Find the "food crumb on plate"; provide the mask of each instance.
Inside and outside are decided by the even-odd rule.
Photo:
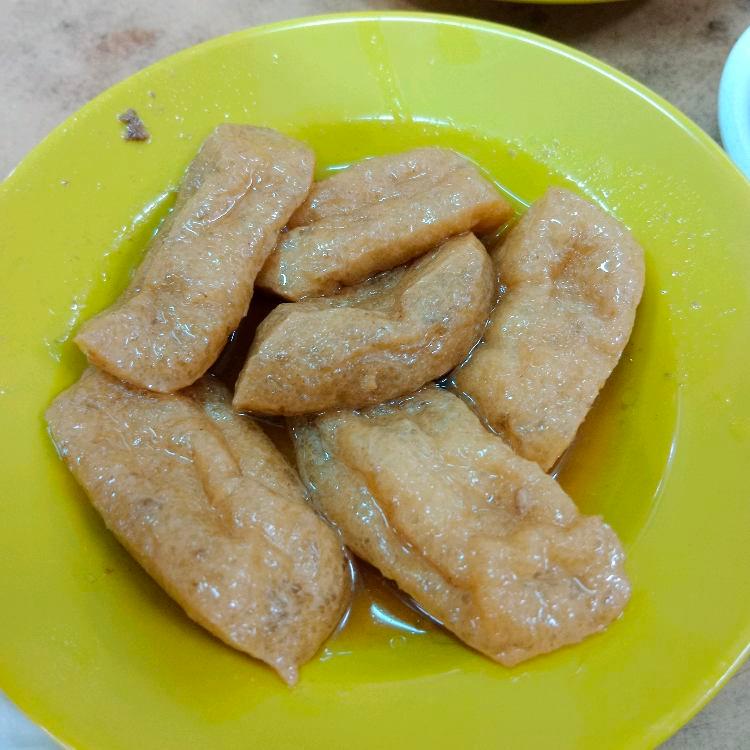
[[[150,134],[146,128],[141,118],[134,109],[130,108],[118,115],[118,120],[127,126],[123,134],[123,138],[127,141],[144,141],[149,140]]]

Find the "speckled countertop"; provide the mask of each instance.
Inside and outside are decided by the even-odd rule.
[[[681,108],[711,135],[717,139],[716,96],[722,65],[733,42],[750,23],[750,0],[626,0],[609,4],[557,6],[515,4],[483,0],[269,0],[194,2],[190,0],[130,0],[126,3],[104,3],[97,0],[0,0],[0,92],[4,106],[0,110],[0,175],[5,175],[54,126],[103,89],[163,56],[206,39],[252,25],[316,13],[376,9],[418,10],[464,14],[518,26],[558,39],[605,60],[638,79]],[[713,702],[664,746],[663,750],[738,750],[750,748],[750,665],[746,665]],[[0,696],[0,749],[7,750],[54,748],[49,739],[21,718]]]

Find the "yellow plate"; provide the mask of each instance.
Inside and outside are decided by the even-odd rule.
[[[186,51],[153,66],[103,94],[51,134],[0,188],[2,225],[1,440],[4,463],[0,533],[0,685],[19,706],[66,744],[93,750],[220,748],[594,748],[651,747],[674,731],[710,698],[738,665],[750,642],[750,512],[746,468],[750,452],[749,347],[750,187],[715,144],[683,115],[622,74],[566,47],[516,30],[460,18],[386,13],[308,19],[243,31]],[[360,598],[354,624],[331,641],[291,691],[264,668],[194,627],[114,542],[53,453],[41,417],[52,396],[76,378],[84,363],[68,339],[79,323],[115,297],[198,145],[217,122],[244,121],[269,125],[309,139],[324,166],[420,143],[453,146],[481,162],[520,201],[533,201],[550,183],[573,185],[629,224],[648,252],[647,289],[629,351],[585,424],[561,481],[585,511],[604,513],[626,544],[635,594],[623,617],[602,636],[510,670],[492,664],[438,631],[419,632],[388,598],[369,610]],[[153,136],[150,143],[125,143],[116,116],[130,106],[139,111]],[[383,624],[389,614],[407,621],[400,629]]]

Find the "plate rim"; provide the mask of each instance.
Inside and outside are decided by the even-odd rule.
[[[72,124],[83,110],[104,101],[120,88],[153,69],[171,64],[182,56],[188,57],[196,53],[229,44],[240,38],[272,34],[298,28],[372,21],[435,23],[466,29],[476,29],[507,38],[519,40],[557,53],[570,60],[580,63],[626,89],[661,113],[700,144],[712,157],[727,167],[750,188],[750,183],[724,150],[708,133],[686,114],[659,94],[628,74],[594,56],[546,36],[507,24],[454,14],[413,11],[356,11],[302,16],[244,28],[211,38],[168,55],[136,71],[108,87],[79,107],[56,126],[25,154],[0,183],[0,191],[14,180],[18,172],[22,173]]]

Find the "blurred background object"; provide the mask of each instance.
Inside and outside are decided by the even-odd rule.
[[[748,28],[735,44],[727,60],[721,79],[719,91],[719,121],[722,143],[729,154],[750,180],[750,28]]]

